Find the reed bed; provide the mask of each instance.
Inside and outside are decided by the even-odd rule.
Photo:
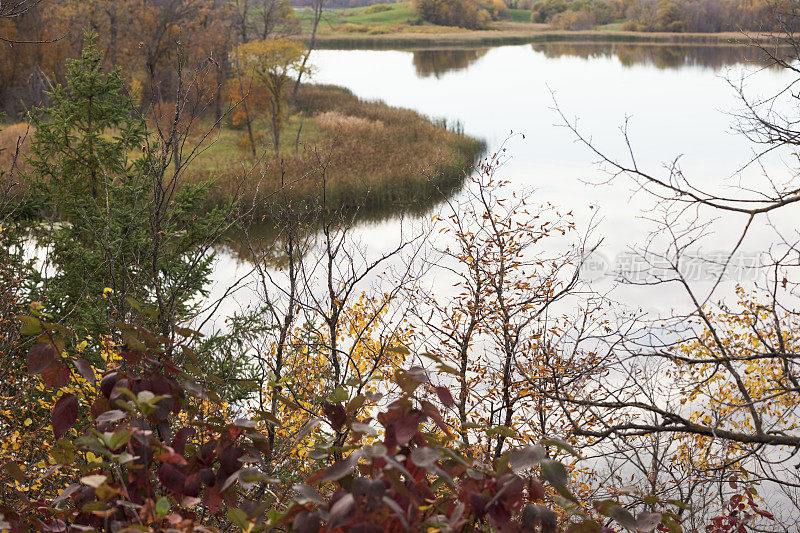
[[[8,171],[11,167],[15,155],[19,146],[19,153],[17,159],[18,168],[25,166],[25,156],[28,152],[31,138],[33,134],[33,128],[26,123],[16,123],[18,124],[4,125],[0,124],[0,171]]]
[[[661,33],[603,30],[569,31],[545,30],[539,29],[540,24],[527,24],[508,22],[495,23],[494,29],[484,30],[429,33],[416,30],[412,27],[403,32],[399,31],[375,34],[332,32],[319,34],[316,41],[318,48],[331,49],[401,49],[406,50],[434,48],[474,46],[493,46],[553,42],[687,44],[723,44],[750,45],[754,40],[766,44],[781,43],[781,38],[769,34],[747,35],[733,32],[719,33]]]
[[[7,202],[13,198],[17,200],[28,196],[28,188],[24,180],[19,179],[21,173],[27,170],[26,158],[30,151],[30,143],[33,132],[33,128],[26,123],[19,123],[8,125],[0,125],[0,199]],[[10,183],[11,171],[13,163],[16,163],[14,182]]]
[[[223,127],[212,145],[192,163],[185,179],[195,182],[211,179],[215,182],[211,203],[223,203],[238,195],[246,206],[253,206],[257,215],[269,217],[276,203],[288,197],[294,204],[319,205],[322,195],[322,173],[319,167],[325,163],[325,203],[329,209],[358,208],[368,212],[388,214],[406,211],[417,211],[438,201],[458,187],[469,169],[485,150],[485,143],[462,134],[458,126],[434,121],[413,111],[391,107],[383,103],[360,100],[347,90],[338,87],[309,85],[302,89],[296,103],[296,112],[283,135],[280,156],[275,156],[268,145],[269,135],[259,135],[264,141],[259,159],[253,160],[251,153],[240,148],[244,132]],[[299,143],[296,144],[301,112],[304,118]]]

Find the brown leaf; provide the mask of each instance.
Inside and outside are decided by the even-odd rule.
[[[24,474],[18,464],[14,462],[9,462],[5,464],[5,469],[8,474],[15,480],[21,484],[26,483],[26,478]]]
[[[71,374],[69,368],[62,364],[57,362],[55,362],[43,370],[41,374],[44,382],[47,386],[54,388],[60,388],[64,386],[69,382],[69,378]]]
[[[26,360],[29,372],[33,375],[40,373],[44,370],[54,361],[56,354],[55,348],[49,343],[42,342],[34,345],[30,348]]]
[[[57,401],[53,408],[51,417],[54,434],[57,439],[64,435],[71,426],[77,421],[78,409],[78,399],[74,394],[64,393]]]
[[[81,358],[76,358],[73,362],[76,368],[82,377],[88,381],[92,384],[96,383],[96,378],[92,366],[88,362]]]

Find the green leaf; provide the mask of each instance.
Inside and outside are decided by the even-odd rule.
[[[508,457],[508,463],[511,470],[518,474],[535,466],[541,461],[546,458],[546,451],[540,446],[531,446],[529,445],[509,452]]]
[[[155,508],[156,513],[160,516],[166,516],[170,509],[171,508],[169,500],[165,497],[162,496],[157,502]]]
[[[20,328],[20,334],[28,336],[38,335],[43,332],[41,321],[37,318],[24,315],[17,315],[16,318],[23,324]]]
[[[577,524],[571,525],[566,531],[566,533],[598,533],[603,530],[600,525],[596,521],[592,520],[587,520]]]
[[[345,389],[338,385],[334,390],[332,394],[330,395],[329,400],[333,403],[342,403],[348,400],[349,396]]]
[[[109,447],[112,451],[118,449],[129,441],[131,434],[131,430],[121,430],[123,431],[118,431],[113,434],[109,442]]]
[[[83,484],[96,489],[102,485],[108,478],[104,475],[90,475],[81,478],[80,481]]]
[[[572,495],[567,486],[569,475],[564,465],[557,461],[547,459],[540,462],[540,466],[543,477],[563,496],[569,500],[576,501],[576,498]]]
[[[227,517],[231,522],[237,526],[243,531],[250,531],[251,525],[247,518],[247,514],[240,509],[234,508],[227,511]]]
[[[392,347],[389,347],[387,350],[388,352],[397,353],[404,355],[409,355],[410,351],[407,347],[403,346],[396,346]]]
[[[564,451],[575,457],[580,458],[581,454],[573,447],[569,444],[562,440],[554,438],[545,438],[540,441],[540,445],[547,446],[552,446],[562,451]]]
[[[486,432],[487,435],[499,435],[503,436],[507,438],[512,438],[517,436],[517,433],[513,429],[508,427],[504,425],[499,425],[492,428],[487,429]]]
[[[439,365],[438,366],[438,370],[443,373],[447,373],[453,375],[459,376],[461,374],[458,370],[451,366],[445,364],[441,364]]]

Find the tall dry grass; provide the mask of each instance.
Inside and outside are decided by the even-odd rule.
[[[33,128],[26,123],[19,123],[6,126],[0,125],[0,171],[6,171],[10,170],[18,147],[19,147],[19,156],[17,159],[17,165],[21,166],[25,164],[25,156],[29,153],[30,143],[33,133]]]
[[[26,158],[30,151],[30,144],[34,129],[24,122],[6,126],[0,125],[0,192],[7,191],[9,187],[9,179],[12,179],[11,173],[12,165],[16,165],[14,176],[14,196],[27,196],[27,187],[24,181],[19,179],[21,173],[27,169]]]
[[[187,176],[190,181],[213,179],[216,183],[214,202],[224,202],[239,193],[247,205],[255,205],[259,214],[268,215],[281,187],[281,168],[284,174],[285,191],[294,202],[317,204],[322,191],[321,174],[317,169],[321,160],[328,161],[326,176],[326,200],[329,208],[356,207],[376,213],[395,213],[399,211],[418,211],[440,200],[460,184],[466,171],[485,150],[484,143],[436,123],[413,111],[391,107],[383,103],[362,101],[345,89],[329,86],[306,86],[300,91],[296,110],[306,117],[297,151],[294,146],[297,122],[283,136],[286,142],[279,158],[266,151],[250,173],[243,170],[254,163],[245,151],[235,149],[235,143],[225,140],[225,135],[239,134],[235,132],[223,132],[217,142],[231,146],[226,150],[210,150],[195,161]]]

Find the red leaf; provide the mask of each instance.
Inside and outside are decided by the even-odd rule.
[[[323,412],[325,416],[329,421],[333,429],[336,431],[340,430],[346,421],[346,409],[339,403],[334,404],[334,403],[325,402],[323,406]]]
[[[164,487],[177,494],[183,494],[185,489],[186,475],[178,468],[169,463],[163,463],[158,470],[158,477]]]
[[[455,406],[455,402],[452,395],[449,390],[445,387],[441,386],[436,386],[435,390],[440,400],[447,408],[451,408]]]
[[[211,514],[214,515],[218,513],[223,502],[217,490],[213,487],[207,487],[203,492],[203,501],[204,505],[208,508]]]
[[[421,404],[424,413],[435,422],[438,427],[446,434],[450,437],[452,435],[449,428],[444,420],[441,415],[437,407],[432,403],[426,400],[422,400]]]
[[[240,458],[244,455],[244,451],[234,446],[229,446],[220,451],[219,455],[221,470],[227,475],[233,474],[241,468],[242,464]]]
[[[52,416],[52,422],[55,438],[59,438],[64,435],[71,426],[76,422],[78,413],[78,398],[72,394],[64,393],[59,399],[53,407]]]
[[[417,432],[421,423],[424,419],[424,416],[418,412],[413,412],[399,419],[393,423],[394,429],[394,434],[397,441],[400,445],[405,445]]]
[[[49,343],[37,343],[30,348],[26,360],[29,372],[33,375],[40,373],[50,365],[54,361],[56,354],[54,347]]]
[[[194,497],[198,496],[200,492],[202,485],[202,481],[200,476],[197,472],[187,477],[184,486],[184,494]]]
[[[69,368],[59,363],[53,363],[43,370],[41,375],[44,382],[47,386],[54,388],[60,388],[64,386],[69,382],[70,372]]]
[[[196,430],[193,428],[188,427],[184,427],[179,430],[174,437],[171,445],[175,452],[184,456],[185,452],[185,446],[189,438],[195,434]]]
[[[346,519],[351,513],[355,507],[355,500],[352,494],[347,493],[336,501],[331,507],[328,519],[332,528],[340,524],[338,523],[345,521]]]

